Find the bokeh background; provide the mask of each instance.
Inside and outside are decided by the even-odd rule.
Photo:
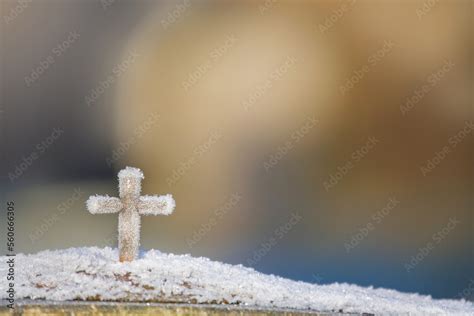
[[[116,173],[127,165],[141,168],[145,174],[143,194],[173,193],[178,206],[170,217],[145,217],[142,222],[141,248],[206,257],[294,279],[321,284],[343,282],[428,294],[438,298],[474,299],[473,252],[473,98],[473,1],[243,1],[239,2],[95,0],[79,1],[1,1],[1,149],[2,199],[16,201],[16,252],[34,253],[41,250],[83,246],[116,246],[116,215],[90,215],[85,208],[85,200],[92,194],[118,195]],[[6,207],[2,205],[1,236],[6,236]],[[4,254],[6,240],[0,246]]]

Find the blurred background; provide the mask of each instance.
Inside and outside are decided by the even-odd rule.
[[[473,1],[245,1],[213,2],[182,0],[175,2],[111,0],[61,1],[1,0],[1,102],[0,106],[2,199],[16,201],[16,252],[34,253],[41,250],[83,246],[116,247],[117,215],[89,215],[84,202],[91,194],[117,195],[117,172],[126,166],[137,166],[145,172],[142,194],[173,194],[178,206],[173,215],[142,218],[141,248],[181,254],[187,253],[229,263],[250,266],[262,272],[319,284],[342,282],[428,294],[436,298],[474,299],[473,246],[473,119],[472,85]],[[0,234],[6,236],[6,208],[3,202]],[[0,244],[2,255],[6,250],[5,241]]]

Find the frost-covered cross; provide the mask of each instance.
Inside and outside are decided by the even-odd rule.
[[[139,247],[140,231],[140,215],[168,215],[172,213],[175,207],[175,202],[171,194],[160,196],[140,196],[141,190],[141,180],[145,178],[142,172],[139,168],[126,167],[118,173],[119,183],[119,194],[120,198],[105,196],[90,196],[87,202],[87,209],[93,214],[119,213],[118,228],[118,242],[121,262],[134,260],[137,256]]]

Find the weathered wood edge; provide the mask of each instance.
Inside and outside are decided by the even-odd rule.
[[[263,316],[269,315],[286,316],[323,316],[346,315],[358,315],[352,314],[333,312],[321,312],[305,310],[281,309],[273,309],[250,306],[222,305],[198,304],[145,303],[102,302],[67,301],[69,302],[55,301],[21,300],[14,303],[15,309],[6,308],[6,301],[2,301],[0,309],[0,315],[42,315],[46,314],[51,315],[118,315],[168,315],[166,316],[180,315],[218,316],[219,315],[244,316],[248,315]]]

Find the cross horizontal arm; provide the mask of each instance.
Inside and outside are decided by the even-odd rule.
[[[87,208],[90,213],[95,214],[117,213],[124,207],[120,199],[113,197],[95,195],[97,196],[90,196],[87,202]]]
[[[171,194],[160,196],[141,196],[138,201],[138,210],[139,214],[144,215],[168,215],[172,213],[175,207],[175,202]]]

